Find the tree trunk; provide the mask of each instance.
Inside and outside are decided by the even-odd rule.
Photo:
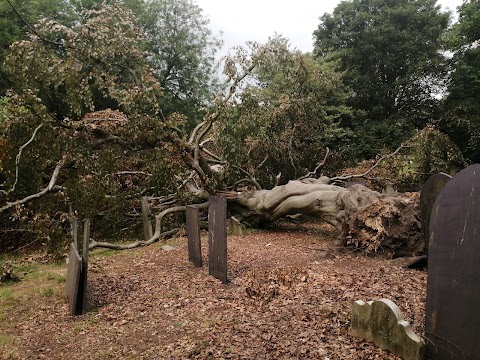
[[[270,190],[255,190],[236,193],[231,192],[223,193],[228,199],[230,209],[240,215],[241,220],[249,223],[254,226],[261,226],[286,216],[300,214],[311,216],[322,220],[338,228],[341,232],[342,241],[345,246],[352,247],[369,254],[381,254],[388,257],[413,256],[423,253],[424,247],[418,213],[418,196],[414,194],[382,194],[360,185],[356,185],[347,189],[342,187],[328,184],[329,178],[290,181],[285,185],[275,187]]]

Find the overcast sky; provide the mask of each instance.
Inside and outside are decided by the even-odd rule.
[[[210,26],[216,35],[221,31],[223,32],[222,38],[224,42],[224,47],[221,56],[230,48],[236,45],[243,45],[246,41],[253,40],[263,43],[276,32],[289,39],[292,46],[304,52],[312,51],[313,47],[312,33],[318,26],[320,16],[327,12],[331,14],[340,0],[297,0],[293,1],[269,0],[244,0],[240,1],[224,0],[194,0],[210,20]],[[444,9],[456,10],[463,0],[438,0]]]

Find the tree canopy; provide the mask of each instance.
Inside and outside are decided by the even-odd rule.
[[[155,0],[145,3],[144,11],[139,17],[144,29],[150,55],[148,61],[155,71],[164,90],[164,96],[162,105],[166,114],[175,111],[185,113],[192,126],[202,118],[198,108],[206,106],[212,99],[212,95],[215,91],[215,54],[221,45],[221,41],[216,38],[208,27],[209,19],[204,16],[201,9],[190,0]]]
[[[436,101],[433,96],[444,77],[441,38],[447,28],[450,14],[442,12],[434,0],[353,0],[341,2],[331,14],[324,14],[320,19],[320,25],[314,33],[315,42],[314,53],[319,57],[325,56],[338,62],[338,70],[343,71],[345,83],[354,93],[349,102],[352,107],[363,112],[363,116],[348,119],[343,124],[356,132],[359,142],[357,155],[361,157],[370,157],[382,149],[394,147],[411,135],[412,130],[423,127],[435,115]]]
[[[261,60],[246,80],[247,85],[242,91],[237,103],[229,108],[224,120],[218,124],[216,140],[226,159],[233,163],[241,164],[252,171],[264,185],[273,185],[278,181],[283,182],[300,177],[315,169],[325,156],[328,148],[335,150],[336,155],[340,156],[345,148],[351,134],[339,125],[342,116],[351,115],[351,110],[344,104],[350,93],[341,81],[341,75],[334,70],[332,65],[322,60],[289,48],[288,41],[280,37],[274,37],[265,45],[269,50],[263,55]],[[249,58],[245,52],[240,52],[231,60],[239,60]],[[260,48],[259,44],[251,43],[252,52]],[[330,162],[331,170],[336,165]],[[281,179],[275,180],[280,173]]]
[[[470,0],[463,3],[459,8],[459,20],[450,30],[446,38],[447,46],[453,53],[451,64],[451,76],[446,97],[444,101],[444,111],[441,123],[441,127],[462,150],[467,158],[474,162],[480,162],[480,110],[478,105],[480,101],[480,23],[479,19],[480,9],[480,2],[476,0]]]

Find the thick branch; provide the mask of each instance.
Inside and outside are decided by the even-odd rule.
[[[156,222],[155,232],[151,238],[147,240],[140,241],[140,240],[127,244],[115,244],[104,242],[98,242],[94,241],[89,245],[89,249],[100,247],[118,250],[124,250],[131,249],[142,246],[147,246],[153,244],[161,239],[174,234],[181,229],[174,229],[161,233],[161,224],[163,217],[169,214],[177,212],[182,212],[186,210],[186,206],[175,206],[164,210],[155,216]],[[208,202],[206,203],[195,205],[200,208],[205,208],[208,206]]]
[[[380,165],[384,160],[389,158],[395,155],[401,151],[404,148],[408,147],[407,143],[408,143],[408,141],[404,143],[402,143],[393,153],[387,154],[378,159],[375,164],[362,174],[349,175],[345,175],[334,177],[330,179],[331,182],[338,181],[343,181],[348,180],[354,178],[361,178],[365,177],[372,171]]]
[[[14,206],[23,204],[28,202],[33,199],[38,198],[53,190],[61,169],[65,163],[63,159],[58,162],[58,163],[53,173],[49,183],[47,187],[46,187],[41,191],[37,193],[28,196],[22,199],[13,202],[9,202],[4,206],[0,208],[0,213]]]
[[[43,127],[43,124],[39,124],[35,129],[31,137],[26,143],[21,146],[20,146],[15,162],[16,169],[15,174],[15,179],[14,183],[11,188],[6,194],[10,194],[9,193],[14,191],[17,183],[18,183],[19,167],[21,156],[23,149],[29,145],[34,139],[39,129]]]
[[[127,244],[119,244],[106,242],[102,242],[92,241],[89,246],[90,251],[95,248],[106,248],[116,250],[126,250],[148,245],[154,243],[147,241],[137,241]],[[156,240],[165,238],[178,232],[181,229],[173,229],[165,232],[161,234]]]
[[[313,172],[309,172],[309,173],[299,178],[298,180],[301,180],[309,178],[314,177],[316,178],[318,170],[325,164],[330,151],[328,147],[326,147],[326,153],[322,161],[318,163],[316,167]]]

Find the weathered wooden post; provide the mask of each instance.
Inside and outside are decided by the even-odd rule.
[[[80,315],[85,313],[87,309],[87,283],[88,261],[90,230],[90,220],[88,219],[84,222],[83,229],[82,256],[80,256],[78,239],[80,238],[79,231],[79,222],[77,218],[72,219],[73,240],[70,246],[70,250],[68,262],[66,284],[67,295],[69,301],[70,313],[73,315]]]
[[[228,282],[227,277],[227,232],[226,228],[227,210],[226,198],[218,196],[212,196],[209,201],[208,219],[209,227],[209,274],[220,280],[225,284]]]
[[[90,228],[90,219],[86,219],[84,223],[83,230],[83,237],[82,266],[80,280],[79,300],[82,308],[81,313],[85,313],[87,309],[87,276],[88,270],[89,250]]]
[[[153,235],[153,230],[151,220],[151,213],[147,197],[142,197],[141,202],[141,207],[142,217],[144,229],[144,234],[145,240],[149,240]]]
[[[202,267],[201,246],[200,228],[199,221],[199,211],[198,207],[192,206],[187,206],[186,209],[187,234],[188,242],[188,253],[189,261],[193,263],[196,267]]]

